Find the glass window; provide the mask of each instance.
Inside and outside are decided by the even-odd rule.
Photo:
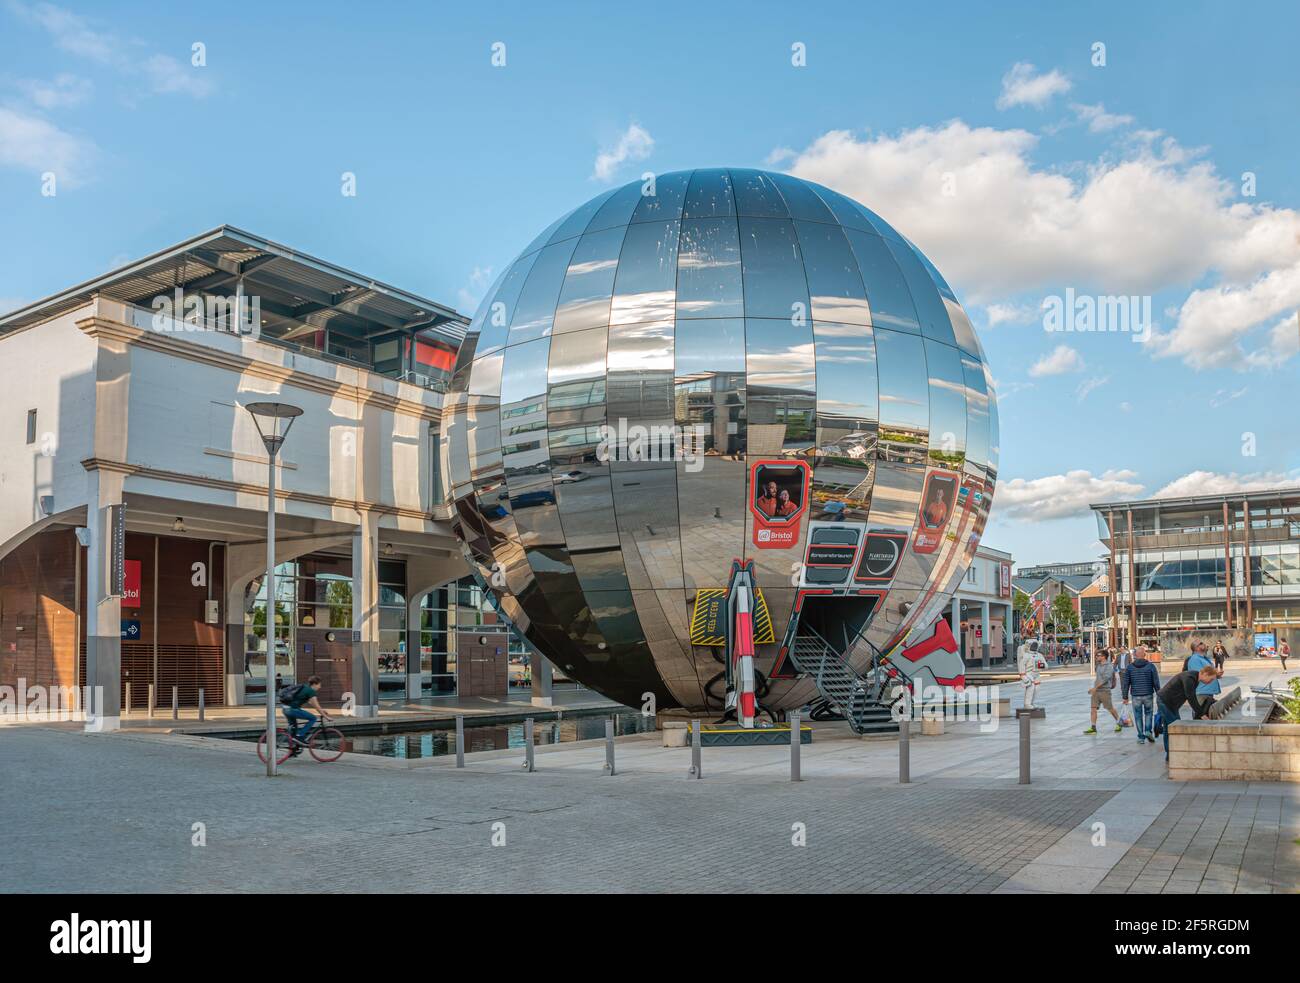
[[[802,318],[805,322],[811,319],[807,282],[793,222],[787,220],[756,218],[740,218],[739,223],[745,304],[745,312],[750,317],[779,318],[789,321]]]
[[[744,296],[742,283],[739,235],[735,219],[731,218],[683,220],[681,228],[677,275],[676,315],[681,318],[741,316],[744,312]]]

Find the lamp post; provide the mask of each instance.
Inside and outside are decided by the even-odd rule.
[[[275,614],[276,610],[275,589],[275,531],[276,459],[294,420],[304,412],[301,408],[286,403],[272,402],[254,402],[245,404],[245,408],[252,416],[268,455],[267,528],[267,567],[265,581],[267,602],[266,719],[267,777],[276,776],[276,718],[275,657],[276,639]]]

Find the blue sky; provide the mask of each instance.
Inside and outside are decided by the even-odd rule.
[[[0,307],[17,306],[225,221],[465,309],[521,247],[565,209],[643,172],[709,165],[771,166],[827,183],[875,208],[927,252],[963,299],[983,339],[1002,398],[1002,480],[987,541],[1029,562],[1090,559],[1098,553],[1088,501],[1297,483],[1300,308],[1300,74],[1294,50],[1300,18],[1293,4],[893,4],[471,4],[275,3],[224,8],[122,3],[56,5],[0,0]],[[1051,334],[1043,329],[1041,303],[1074,293],[1151,297],[1153,335],[1143,344],[1124,332]],[[342,172],[356,174],[356,197],[340,194]],[[56,174],[56,195],[41,195],[45,173]],[[505,66],[491,64],[495,42],[505,44]],[[205,66],[191,64],[194,44],[204,45]],[[806,65],[792,65],[793,44],[806,50]]]

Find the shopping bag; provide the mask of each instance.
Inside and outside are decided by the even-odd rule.
[[[1121,706],[1119,721],[1122,726],[1132,726],[1134,723],[1131,705],[1126,703]]]

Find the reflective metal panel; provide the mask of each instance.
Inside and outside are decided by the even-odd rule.
[[[872,322],[866,294],[856,260],[842,229],[838,226],[802,221],[795,221],[803,258],[813,319],[868,325]]]
[[[684,204],[682,216],[684,220],[733,216],[735,212],[729,173],[723,169],[701,169],[693,172]]]
[[[879,399],[873,330],[866,326],[815,321],[813,327],[815,342],[817,393],[817,425],[811,518],[855,521],[867,519],[877,451]]]
[[[632,217],[632,223],[675,220],[681,217],[682,206],[691,172],[674,172],[657,176],[652,185],[653,193],[645,193],[647,189],[643,186],[643,195]]]
[[[735,218],[686,220],[682,221],[678,259],[676,310],[678,318],[740,316],[744,311],[739,234]]]
[[[513,346],[547,336],[551,331],[560,290],[578,239],[569,240],[544,247],[539,253],[521,293],[510,328],[508,344]]]
[[[807,183],[784,174],[771,174],[771,179],[779,190],[788,208],[791,218],[821,223],[838,224],[836,218],[816,191]]]
[[[642,197],[643,184],[638,181],[619,188],[610,196],[592,219],[586,230],[587,234],[628,225]]]
[[[560,223],[549,242],[554,244],[583,234],[593,218],[615,192],[611,190],[597,196],[575,210]]]
[[[925,349],[930,395],[930,412],[929,463],[935,466],[961,472],[965,460],[967,441],[967,418],[966,385],[960,356],[956,348],[926,339]]]
[[[620,226],[609,230],[585,235],[580,239],[574,251],[560,294],[554,322],[554,334],[596,327],[608,325],[616,269],[623,243],[625,228]]]
[[[884,240],[873,234],[847,229],[846,234],[854,252],[865,287],[874,327],[919,333],[920,329],[915,306],[903,275]]]
[[[793,222],[787,220],[741,217],[739,224],[745,308],[747,316],[809,320],[810,316],[807,282]]]
[[[880,431],[879,456],[882,461],[919,464],[924,461],[929,431],[929,392],[924,348],[922,338],[894,331],[877,329],[874,333],[880,381]]]
[[[947,310],[935,284],[911,247],[904,243],[886,241],[903,274],[917,311],[922,333],[928,337],[955,346],[956,341],[952,325],[948,317]]]
[[[633,323],[671,318],[674,314],[678,242],[680,231],[680,221],[635,224],[628,226],[616,278],[610,320],[611,324]]]
[[[770,176],[760,171],[732,168],[730,174],[734,197],[738,215],[767,218],[789,218],[790,214],[783,197]]]
[[[520,294],[537,258],[538,253],[532,253],[520,259],[513,264],[494,293],[489,294],[476,350],[477,357],[481,357],[502,348],[506,344],[510,326]]]
[[[614,462],[611,466],[611,478],[621,543],[629,582],[633,589],[683,588],[682,551],[679,524],[675,465],[670,461],[643,463]]]
[[[986,466],[989,461],[989,400],[982,365],[968,356],[963,356],[962,365],[966,396],[968,438],[967,445],[967,461],[979,466]]]
[[[685,583],[688,588],[725,586],[732,557],[743,555],[746,505],[745,330],[742,318],[678,321],[676,332],[675,355],[675,418],[680,431],[692,440],[691,456],[677,465],[682,548]]]

